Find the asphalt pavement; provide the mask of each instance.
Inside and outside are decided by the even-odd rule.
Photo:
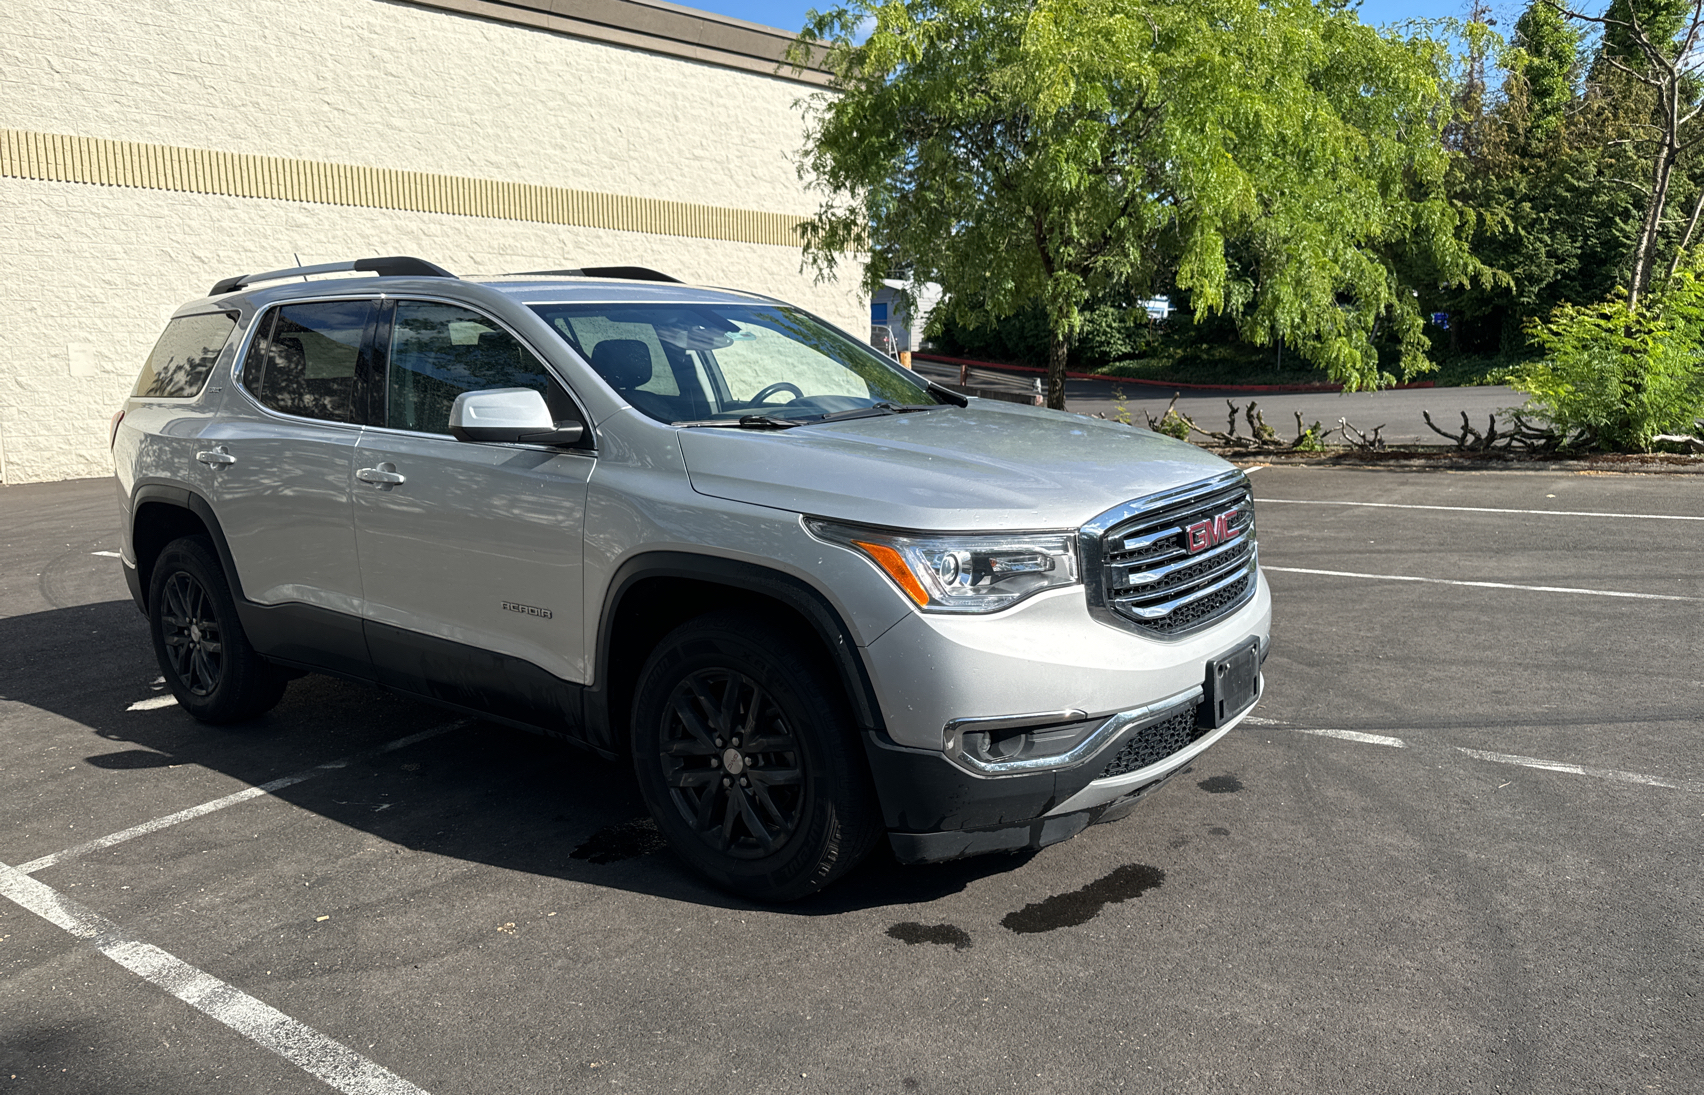
[[[1464,411],[1473,427],[1483,433],[1496,414],[1499,431],[1513,423],[1508,411],[1522,407],[1526,397],[1505,386],[1391,389],[1375,392],[1259,392],[1186,388],[1146,382],[1069,378],[1066,385],[1066,408],[1072,412],[1116,418],[1123,412],[1135,426],[1163,417],[1176,395],[1176,409],[1205,430],[1228,431],[1233,405],[1238,435],[1252,436],[1247,419],[1249,403],[1254,403],[1261,419],[1287,440],[1298,436],[1296,415],[1301,415],[1304,429],[1318,422],[1323,429],[1341,430],[1342,420],[1370,438],[1382,426],[1378,436],[1388,444],[1452,446],[1452,442],[1426,425],[1424,411],[1442,428],[1459,437]],[[973,367],[966,369],[966,382],[979,389],[1020,395],[1033,391],[1037,374]],[[934,380],[958,384],[959,366],[914,359],[916,371]]]
[[[56,1093],[325,1092],[311,1065],[347,1092],[1169,1092],[1422,1093],[1704,1090],[1704,888],[1697,854],[1704,821],[1704,757],[1697,748],[1704,665],[1703,495],[1694,477],[1270,468],[1254,470],[1262,561],[1275,596],[1274,646],[1257,715],[1125,819],[1039,853],[906,869],[878,860],[811,902],[765,909],[709,889],[659,845],[626,772],[570,748],[318,676],[296,681],[277,710],[250,726],[200,726],[163,696],[144,628],[119,576],[113,488],[106,480],[0,488],[0,1013],[0,1090]]]

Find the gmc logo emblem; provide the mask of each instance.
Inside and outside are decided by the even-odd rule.
[[[1240,509],[1232,509],[1208,519],[1186,526],[1185,530],[1187,551],[1192,554],[1201,552],[1233,538],[1238,533],[1230,527],[1232,520],[1240,513]]]

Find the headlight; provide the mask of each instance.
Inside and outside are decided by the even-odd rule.
[[[1016,533],[983,535],[914,533],[838,524],[816,519],[805,520],[810,533],[824,540],[853,548],[873,560],[923,611],[947,613],[989,613],[1003,609],[1043,590],[1078,584],[1077,541],[1075,532]]]

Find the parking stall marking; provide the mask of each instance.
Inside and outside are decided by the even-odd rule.
[[[1568,587],[1554,587],[1483,581],[1454,580],[1414,576],[1362,573],[1319,569],[1272,566],[1263,564],[1261,570],[1271,572],[1305,574],[1354,578],[1385,581],[1414,582],[1470,587],[1572,594],[1618,598],[1704,603],[1704,598],[1699,597]]]
[[[1614,781],[1704,794],[1704,782],[1671,779],[1621,770],[1553,761],[1519,755],[1479,750],[1460,746],[1447,746],[1452,750],[1477,760]],[[1346,730],[1296,727],[1278,720],[1250,716],[1243,719],[1246,724],[1285,730],[1293,733],[1334,738],[1367,744],[1405,748],[1410,744],[1402,738]]]
[[[1496,763],[1511,764],[1530,768],[1649,786],[1688,791],[1694,793],[1704,793],[1704,783],[1684,780],[1671,780],[1639,773],[1549,761],[1537,758],[1477,750],[1456,746],[1455,750],[1473,758]]]
[[[85,942],[114,962],[347,1095],[429,1095],[424,1090],[316,1030],[161,949],[128,936],[119,925],[12,866],[0,862],[0,895]]]
[[[1398,748],[1407,748],[1407,743],[1400,738],[1341,729],[1321,728],[1306,729],[1287,726],[1279,721],[1247,716],[1244,721],[1252,725],[1261,725],[1279,727],[1299,733],[1334,738],[1362,743]]]
[[[1704,516],[1656,514],[1635,514],[1589,511],[1555,511],[1551,510],[1385,503],[1349,501],[1263,498],[1258,499],[1258,505],[1279,504],[1319,505],[1483,513],[1650,520],[1663,520],[1704,522]]]
[[[25,863],[13,869],[25,875],[30,875],[63,862],[149,834],[288,787],[359,761],[395,751],[472,724],[473,719],[460,719],[425,730],[346,757],[337,759],[173,813]]]

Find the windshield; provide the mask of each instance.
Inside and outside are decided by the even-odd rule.
[[[791,425],[870,410],[937,404],[926,382],[801,311],[777,305],[622,304],[531,304],[592,367],[638,410],[659,422],[715,425],[754,424]]]

